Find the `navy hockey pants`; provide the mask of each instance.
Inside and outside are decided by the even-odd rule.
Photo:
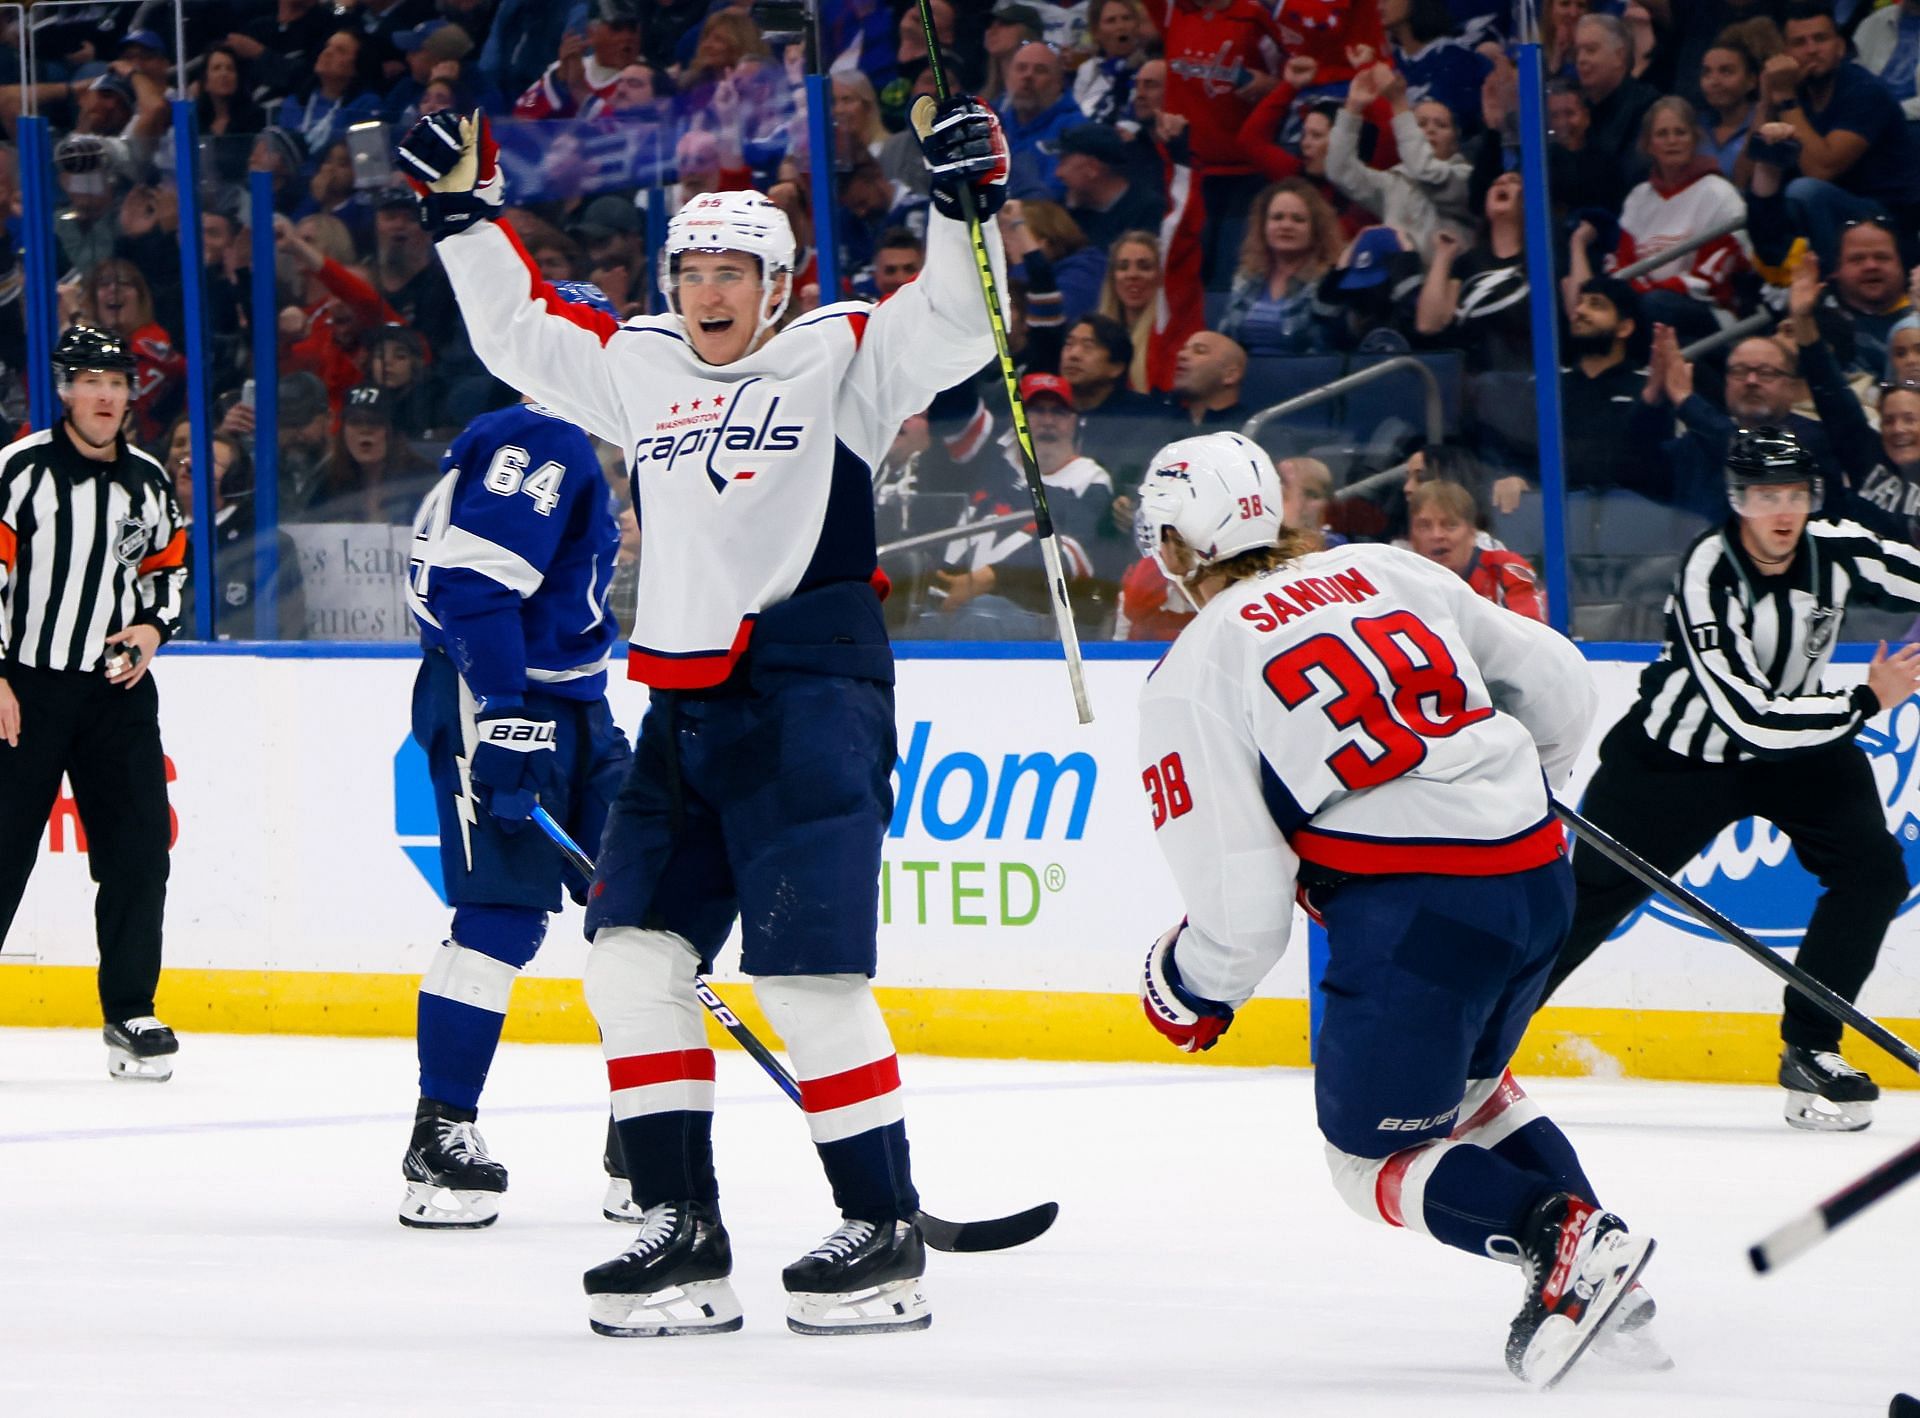
[[[1567,862],[1559,860],[1527,871],[1492,877],[1413,875],[1353,879],[1312,896],[1326,924],[1330,957],[1321,986],[1325,1002],[1315,1059],[1318,1122],[1328,1142],[1350,1155],[1375,1159],[1453,1132],[1468,1079],[1499,1078],[1520,1042],[1571,919],[1574,883]]]
[[[589,937],[605,925],[669,931],[689,941],[709,971],[738,914],[742,925],[742,970],[749,975],[875,973],[880,851],[893,809],[891,774],[897,757],[891,686],[845,677],[762,670],[751,673],[751,686],[714,693],[657,691],[641,728],[631,770],[610,814],[585,926]]]

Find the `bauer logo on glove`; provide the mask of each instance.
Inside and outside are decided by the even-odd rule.
[[[978,99],[957,97],[940,104],[925,94],[914,102],[910,115],[930,175],[931,199],[943,215],[957,219],[964,215],[960,194],[964,190],[972,192],[976,216],[986,218],[997,212],[1005,199],[1011,156],[1000,122],[994,111]]]
[[[464,117],[444,109],[419,120],[399,143],[395,156],[420,202],[421,223],[438,240],[498,214],[503,204],[504,186],[498,163],[498,148],[483,110]]]
[[[1192,995],[1184,989],[1174,957],[1175,946],[1186,927],[1184,920],[1161,936],[1151,948],[1145,962],[1141,988],[1143,1005],[1149,1024],[1185,1052],[1200,1052],[1211,1048],[1232,1023],[1235,1014],[1232,1006]]]

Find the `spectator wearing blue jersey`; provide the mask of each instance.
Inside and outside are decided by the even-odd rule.
[[[451,938],[438,950],[420,985],[418,1024],[420,1098],[403,1172],[408,1188],[399,1220],[420,1227],[479,1227],[494,1220],[508,1179],[474,1128],[478,1103],[497,1044],[514,980],[538,950],[564,884],[580,900],[589,884],[565,870],[559,852],[526,821],[538,804],[581,842],[596,844],[631,754],[605,700],[607,668],[619,635],[608,598],[621,541],[608,489],[589,438],[539,406],[524,404],[479,415],[447,450],[440,478],[415,515],[408,598],[425,651],[413,698],[413,735],[428,757],[439,815],[445,895],[454,910]],[[613,313],[595,286],[570,283],[555,287],[565,299]]]
[[[1394,65],[1405,78],[1407,100],[1412,106],[1431,99],[1445,105],[1453,113],[1456,125],[1466,129],[1479,123],[1481,87],[1492,67],[1491,61],[1461,39],[1446,0],[1380,0],[1380,18],[1391,42]]]
[[[1067,92],[1060,57],[1051,46],[1035,41],[1021,46],[1007,63],[1007,97],[997,109],[1009,147],[1011,170],[1008,195],[1017,198],[1038,197],[1059,200],[1065,192],[1055,173],[1059,138],[1069,129],[1085,124],[1086,119]]]
[[[277,112],[274,123],[300,135],[309,152],[322,153],[330,143],[345,136],[348,127],[357,122],[380,118],[380,97],[367,89],[362,71],[364,43],[352,30],[335,30],[315,57],[312,68],[314,82],[307,94],[285,98]]]

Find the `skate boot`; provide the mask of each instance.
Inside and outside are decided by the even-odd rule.
[[[668,1202],[646,1209],[638,1219],[640,1231],[625,1253],[586,1272],[583,1285],[589,1297],[589,1327],[597,1334],[614,1337],[656,1337],[729,1332],[742,1328],[742,1310],[730,1284],[731,1258],[729,1238],[715,1211],[701,1202]]]
[[[507,1189],[508,1171],[486,1153],[486,1145],[474,1125],[474,1112],[423,1099],[418,1106],[412,1138],[402,1166],[408,1189],[398,1214],[401,1224],[414,1228],[475,1229],[490,1225],[497,1219],[500,1197]]]
[[[789,1294],[788,1328],[807,1335],[859,1334],[926,1329],[933,1319],[924,1292],[925,1247],[913,1222],[847,1220],[809,1253],[783,1270],[783,1283]]]
[[[1665,1371],[1674,1368],[1674,1361],[1650,1329],[1657,1312],[1654,1299],[1640,1282],[1634,1281],[1611,1316],[1604,1321],[1593,1343],[1591,1354],[1595,1362],[1604,1362],[1618,1368],[1640,1371]]]
[[[174,1032],[154,1016],[142,1016],[118,1022],[108,1022],[103,1029],[103,1037],[108,1049],[109,1077],[121,1081],[167,1081],[172,1076],[174,1062],[179,1046]]]
[[[1582,1355],[1623,1300],[1655,1248],[1652,1239],[1633,1237],[1619,1218],[1567,1193],[1554,1193],[1536,1204],[1522,1225],[1517,1239],[1527,1284],[1526,1300],[1511,1327],[1505,1355],[1511,1372],[1525,1381],[1551,1389]]]
[[[608,1179],[603,1200],[603,1215],[607,1220],[624,1223],[639,1224],[643,1213],[634,1201],[629,1177],[625,1168],[615,1125],[610,1116],[603,1156],[603,1165]]]
[[[1866,1129],[1872,1122],[1872,1102],[1879,1097],[1879,1088],[1867,1074],[1851,1066],[1838,1052],[1820,1051],[1789,1045],[1783,1050],[1778,1077],[1780,1085],[1788,1091],[1784,1117],[1789,1125],[1802,1130],[1854,1132]]]

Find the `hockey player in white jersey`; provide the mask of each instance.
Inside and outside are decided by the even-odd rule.
[[[1442,567],[1388,546],[1320,550],[1317,536],[1281,528],[1281,485],[1265,452],[1234,433],[1175,442],[1158,455],[1141,488],[1139,515],[1147,550],[1200,611],[1150,677],[1141,701],[1142,776],[1156,834],[1188,911],[1149,951],[1141,989],[1149,1023],[1186,1051],[1210,1048],[1288,946],[1296,891],[1326,925],[1330,950],[1316,1058],[1316,1109],[1337,1191],[1363,1216],[1425,1233],[1473,1254],[1520,1261],[1527,1288],[1505,1350],[1510,1369],[1528,1382],[1554,1384],[1596,1338],[1652,1317],[1635,1279],[1654,1247],[1599,1206],[1568,1139],[1523,1093],[1507,1069],[1570,919],[1571,879],[1547,787],[1564,780],[1594,715],[1594,695],[1583,657],[1552,630],[1485,601]]]
[[[628,672],[652,689],[631,772],[610,815],[587,912],[586,996],[603,1034],[614,1115],[643,1224],[632,1247],[586,1275],[592,1329],[616,1337],[712,1332],[741,1326],[711,1154],[714,1063],[693,982],[741,919],[742,967],[789,1054],[842,1224],[784,1273],[790,1327],[807,1335],[923,1328],[930,1321],[895,1050],[868,983],[875,968],[880,845],[892,812],[892,662],[880,606],[870,475],[902,420],[986,363],[994,348],[965,227],[955,218],[962,186],[989,215],[1004,197],[1007,149],[990,109],[959,99],[915,112],[936,202],[923,274],[880,307],[833,303],[778,327],[791,293],[796,244],[784,213],[756,192],[706,193],[674,215],[659,268],[672,314],[621,322],[559,302],[499,213],[503,186],[484,116],[432,115],[400,145],[476,351],[494,374],[626,452],[645,535]],[[988,224],[991,259],[1003,262],[997,231]]]

